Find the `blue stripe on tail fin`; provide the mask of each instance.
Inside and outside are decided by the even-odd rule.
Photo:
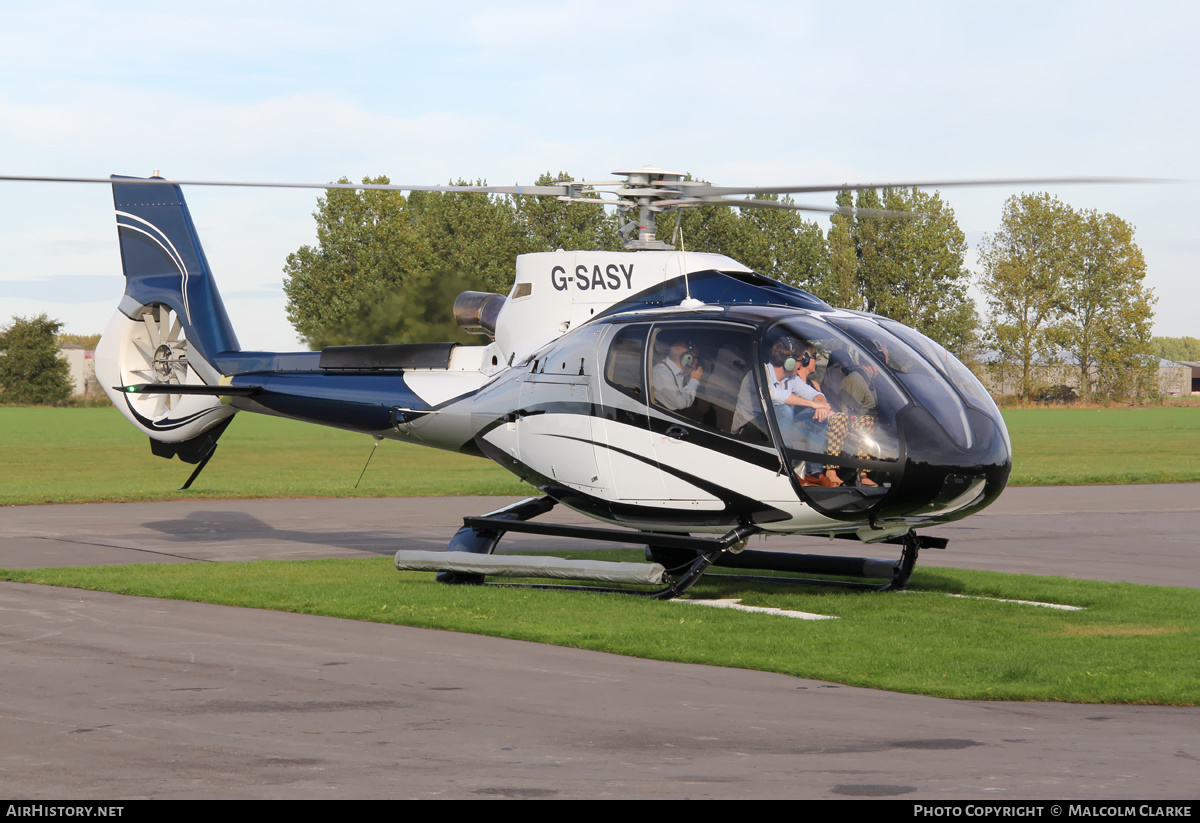
[[[180,188],[174,185],[143,185],[119,182],[136,178],[112,176],[112,184],[123,266],[126,279],[126,297],[140,305],[163,303],[174,309],[185,327],[187,339],[196,352],[211,363],[223,352],[239,351],[240,347],[213,278]]]

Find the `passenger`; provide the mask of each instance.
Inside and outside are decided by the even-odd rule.
[[[840,410],[852,415],[863,414],[875,415],[877,411],[877,399],[873,383],[878,371],[874,366],[857,364],[845,350],[837,350],[830,355],[825,385],[831,397]],[[834,380],[836,374],[836,385]]]
[[[855,363],[846,350],[837,350],[830,355],[826,384],[840,410],[848,416],[848,422],[843,432],[841,425],[830,424],[827,436],[827,452],[841,454],[847,432],[854,432],[857,445],[856,456],[860,459],[868,459],[867,443],[871,440],[876,421],[878,404],[874,381],[880,372],[872,365]],[[877,486],[864,469],[859,475],[861,486]],[[873,347],[886,363],[886,346],[873,340]],[[837,374],[836,389],[828,377],[829,373]]]
[[[817,451],[817,444],[825,442],[824,425],[835,413],[824,394],[806,382],[816,369],[817,361],[814,347],[806,342],[802,347],[792,336],[783,334],[776,337],[770,347],[768,361],[764,366],[767,385],[776,416],[787,447],[804,451]],[[756,424],[765,429],[757,410],[759,406],[753,374],[749,372],[742,381],[733,422],[734,433],[740,433],[749,425]],[[843,484],[833,467],[808,462],[801,476],[802,485],[838,486]]]
[[[680,411],[688,409],[695,403],[698,387],[704,373],[692,341],[684,334],[676,334],[670,340],[670,346],[666,358],[656,364],[653,370],[654,403],[669,410]]]

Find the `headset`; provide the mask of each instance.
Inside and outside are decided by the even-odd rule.
[[[814,356],[806,352],[800,353],[799,359],[795,358],[787,358],[782,365],[785,372],[795,372],[798,365],[802,369],[807,366],[814,360]]]
[[[693,352],[695,345],[693,341],[686,340],[687,351],[681,355],[680,362],[681,369],[687,371],[692,370],[697,363],[697,357]]]
[[[813,357],[808,351],[803,351],[799,358],[791,357],[786,358],[782,366],[786,372],[792,372],[796,370],[797,366],[802,367],[806,367],[813,361]]]

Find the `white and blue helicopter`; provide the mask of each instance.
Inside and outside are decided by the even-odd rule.
[[[1003,418],[986,390],[965,366],[936,342],[888,318],[833,308],[814,295],[757,274],[730,257],[679,250],[655,236],[655,213],[710,204],[840,211],[736,196],[874,188],[878,185],[721,188],[651,167],[613,173],[619,180],[534,187],[317,184],[313,188],[427,190],[555,197],[564,202],[607,202],[634,213],[623,252],[557,251],[518,256],[514,285],[507,295],[465,292],[453,306],[459,325],[491,336],[488,345],[428,344],[340,346],[296,354],[241,350],[180,188],[212,183],[117,177],[104,179],[112,188],[127,289],[96,351],[96,375],[118,409],[151,440],[153,454],[197,464],[186,489],[211,457],[222,434],[239,411],[275,415],[492,459],[539,491],[527,500],[481,516],[467,518],[444,552],[397,552],[398,568],[437,571],[442,582],[479,584],[496,575],[634,584],[624,590],[661,598],[681,594],[713,565],[872,580],[871,588],[904,588],[922,548],[945,548],[946,540],[918,535],[914,530],[963,518],[988,506],[1005,489],[1013,454]],[[499,539],[511,531],[646,545],[648,564],[494,555]],[[810,534],[899,546],[899,560],[745,550],[754,534]],[[607,525],[586,528],[536,521],[559,503]],[[942,186],[1032,181],[976,181],[893,185]]]

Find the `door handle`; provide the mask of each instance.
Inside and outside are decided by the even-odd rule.
[[[675,425],[668,428],[665,433],[667,437],[677,440],[680,440],[688,435],[688,430],[681,426]]]

